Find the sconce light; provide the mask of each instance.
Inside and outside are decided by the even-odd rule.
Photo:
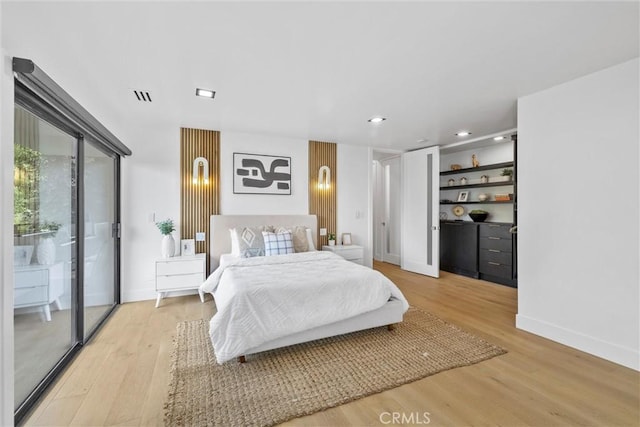
[[[209,167],[208,160],[203,157],[199,157],[194,160],[193,165],[193,184],[198,184],[200,177],[199,170],[201,165],[203,168],[203,183],[208,185],[209,181]]]
[[[324,165],[319,168],[318,177],[318,188],[321,189],[328,189],[330,188],[331,180],[331,174],[330,170],[328,166]]]

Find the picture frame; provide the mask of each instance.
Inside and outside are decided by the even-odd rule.
[[[341,238],[342,240],[342,245],[345,246],[352,245],[352,240],[351,233],[343,233]]]
[[[258,194],[291,195],[291,157],[243,153],[233,153],[233,194]]]
[[[195,256],[195,240],[193,239],[182,239],[181,242],[181,256]]]
[[[468,191],[459,191],[457,199],[457,202],[466,202],[468,201],[469,193]]]

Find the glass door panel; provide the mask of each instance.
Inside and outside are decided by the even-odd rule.
[[[84,250],[84,334],[85,338],[90,334],[116,303],[115,290],[115,240],[112,234],[112,227],[115,222],[115,189],[116,159],[104,153],[90,144],[86,144],[84,152],[84,205],[85,229]]]
[[[15,400],[17,408],[23,402],[71,348],[76,343],[74,310],[75,256],[75,219],[77,215],[76,192],[76,138],[62,131],[20,107],[15,107],[14,171],[14,320]]]

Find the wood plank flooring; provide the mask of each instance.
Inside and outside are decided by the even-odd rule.
[[[517,293],[514,289],[443,272],[439,280],[403,271],[389,264],[376,263],[375,267],[389,277],[398,285],[412,305],[419,307],[507,349],[509,353],[475,365],[448,371],[381,393],[309,416],[289,421],[286,426],[393,425],[394,415],[397,423],[457,426],[464,425],[541,426],[576,425],[616,426],[640,426],[640,373],[516,329]],[[163,299],[160,309],[154,309],[154,300],[122,305],[92,342],[87,345],[26,420],[25,425],[83,425],[157,426],[163,424],[163,406],[169,380],[170,358],[176,323],[183,320],[211,317],[215,308],[209,297],[204,305],[194,296]]]

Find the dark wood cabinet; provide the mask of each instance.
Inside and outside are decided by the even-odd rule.
[[[510,231],[512,224],[483,223],[479,223],[479,254],[478,267],[480,274],[480,278],[486,280],[516,287],[514,268],[516,264],[514,254],[514,244],[513,235]]]
[[[478,263],[478,223],[460,221],[441,221],[440,246],[440,269],[474,278],[479,278]]]
[[[465,221],[442,221],[440,239],[440,268],[445,271],[515,287],[517,286],[515,266],[517,265],[516,261],[514,235],[510,231],[512,224],[500,223],[477,223]]]

